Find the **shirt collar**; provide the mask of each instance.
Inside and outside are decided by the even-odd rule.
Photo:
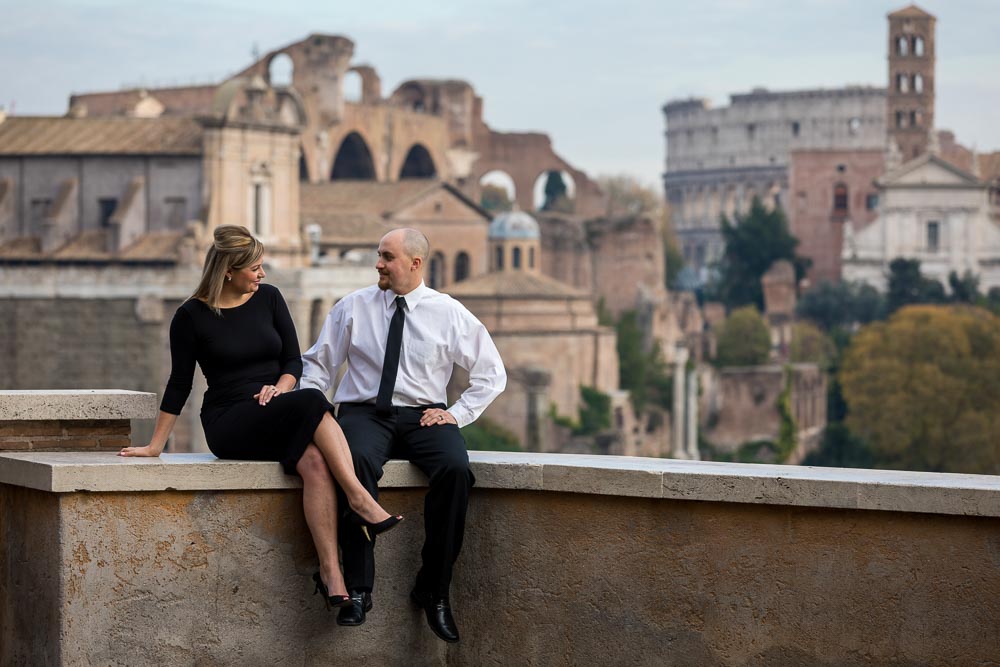
[[[422,280],[419,285],[407,294],[402,296],[406,302],[407,307],[407,311],[411,312],[417,307],[420,302],[427,294],[429,290]],[[399,295],[391,290],[386,290],[383,294],[385,301],[385,306],[388,310]]]

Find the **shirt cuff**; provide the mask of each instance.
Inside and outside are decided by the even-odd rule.
[[[456,420],[458,426],[461,428],[471,423],[475,420],[474,414],[468,408],[456,404],[447,409],[447,410]]]

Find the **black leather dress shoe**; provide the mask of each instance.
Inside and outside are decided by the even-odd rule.
[[[414,604],[425,611],[428,624],[432,631],[441,639],[450,643],[459,642],[459,634],[457,626],[453,617],[448,596],[436,596],[413,589],[410,596]]]
[[[351,604],[340,609],[337,618],[337,624],[343,626],[359,626],[366,622],[366,613],[372,609],[373,605],[371,593],[366,591],[349,590]]]

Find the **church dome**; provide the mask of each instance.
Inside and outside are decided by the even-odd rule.
[[[540,232],[538,223],[531,215],[519,210],[515,210],[502,213],[495,217],[489,226],[488,233],[489,240],[525,239],[536,240],[540,238]]]

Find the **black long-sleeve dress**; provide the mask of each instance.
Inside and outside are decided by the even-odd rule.
[[[298,380],[303,372],[300,351],[293,323],[286,304],[277,288],[262,283],[256,292],[241,306],[221,309],[221,317],[198,299],[189,299],[177,309],[170,326],[171,372],[160,406],[162,411],[176,415],[180,413],[191,391],[195,362],[201,367],[208,385],[200,415],[209,448],[218,458],[280,461],[287,474],[295,474],[295,467],[309,443],[324,414],[334,409],[323,394],[316,388],[282,393],[262,407],[254,397],[264,385],[276,383],[282,374],[291,374]]]

